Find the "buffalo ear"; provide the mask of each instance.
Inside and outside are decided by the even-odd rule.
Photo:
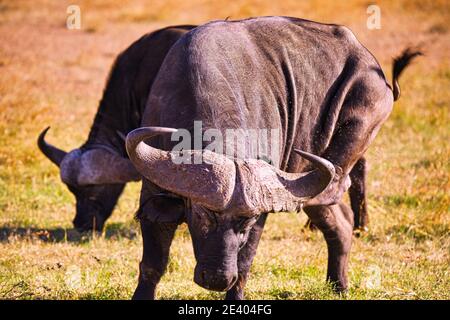
[[[151,196],[148,200],[141,204],[136,215],[136,218],[143,222],[147,221],[151,222],[166,223],[180,223],[183,221],[185,214],[185,203],[183,199],[178,197],[174,197],[170,195],[166,194],[160,194]]]

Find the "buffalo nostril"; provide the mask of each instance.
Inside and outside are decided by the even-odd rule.
[[[230,282],[229,281],[228,286],[226,290],[228,290],[233,287],[236,283],[238,279],[238,275],[233,275]]]
[[[206,289],[219,291],[229,290],[233,286],[234,286],[238,279],[237,273],[231,272],[227,272],[225,273],[203,269],[198,268],[195,273],[194,280],[197,284]]]

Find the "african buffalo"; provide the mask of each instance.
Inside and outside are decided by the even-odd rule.
[[[54,163],[60,167],[60,174],[62,180],[76,197],[76,215],[73,221],[75,227],[80,231],[93,230],[101,231],[106,220],[110,216],[115,205],[127,182],[142,179],[140,175],[128,159],[125,149],[124,135],[133,129],[139,127],[149,91],[164,58],[172,45],[184,34],[196,26],[186,25],[169,27],[144,35],[118,56],[113,66],[87,141],[79,148],[67,153],[45,142],[45,136],[49,128],[45,129],[38,138],[38,145],[41,151]]]
[[[364,153],[391,111],[393,103],[399,96],[398,76],[415,53],[408,51],[394,64],[393,89],[389,85],[379,64],[373,56],[346,27],[286,17],[261,17],[237,21],[215,21],[196,28],[182,36],[170,49],[153,84],[143,116],[142,127],[127,134],[126,146],[130,159],[144,178],[138,215],[143,237],[143,255],[140,265],[139,281],[133,299],[154,299],[156,286],[166,268],[171,243],[178,224],[185,220],[191,233],[196,261],[194,282],[210,290],[227,291],[227,299],[242,299],[247,277],[268,212],[304,210],[313,223],[323,232],[328,248],[328,279],[338,292],[348,289],[347,273],[348,257],[352,240],[353,218],[351,211],[340,199],[350,185],[349,173]],[[282,132],[275,144],[269,144],[266,153],[278,157],[267,159],[272,165],[248,152],[241,158],[232,153],[222,154],[210,151],[208,138],[180,151],[172,151],[179,143],[174,135],[182,131],[195,132],[195,121],[201,122],[203,134],[212,129],[225,136],[228,129],[274,129]],[[202,163],[192,164],[174,161],[180,159],[202,158]]]
[[[113,67],[88,139],[82,147],[72,151],[62,167],[61,176],[76,198],[76,216],[74,220],[75,227],[81,231],[93,230],[101,231],[107,219],[110,215],[126,183],[140,178],[126,160],[127,156],[124,150],[124,144],[120,136],[132,129],[138,127],[152,83],[167,52],[175,41],[185,33],[196,26],[177,26],[165,28],[146,35],[134,43],[119,56]],[[366,166],[365,158],[361,158],[355,165],[350,173],[351,185],[349,192],[352,209],[354,213],[354,228],[366,227],[368,219],[365,190]],[[39,136],[38,145],[42,152],[53,162],[59,166],[67,153],[44,142],[48,127]],[[116,155],[125,159],[116,161],[115,166],[102,165],[114,159]],[[122,178],[116,179],[117,173],[121,174]],[[91,178],[94,171],[98,178]]]

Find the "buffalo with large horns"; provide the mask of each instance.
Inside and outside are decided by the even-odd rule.
[[[45,138],[48,128],[41,133],[38,139],[38,145],[41,151],[54,163],[61,168],[61,178],[76,197],[76,215],[74,221],[75,227],[80,230],[102,230],[104,223],[110,215],[126,183],[130,181],[139,180],[140,176],[129,163],[121,136],[130,130],[139,126],[147,98],[154,79],[165,56],[173,43],[185,33],[196,26],[176,26],[162,29],[146,35],[134,43],[118,57],[113,67],[88,139],[83,146],[68,153],[46,143]],[[366,227],[368,219],[365,183],[366,177],[366,160],[362,157],[355,165],[350,173],[351,185],[349,190],[351,205],[354,215],[354,228]],[[415,53],[410,52],[405,55],[402,63],[407,63]]]
[[[138,286],[134,294],[134,299],[150,299],[155,297],[155,289],[167,265],[170,246],[178,224],[186,220],[191,234],[197,263],[193,280],[204,288],[227,292],[226,298],[242,299],[248,274],[268,212],[297,211],[303,207],[310,220],[323,232],[328,248],[328,279],[338,292],[348,289],[347,272],[353,225],[351,210],[341,202],[342,195],[349,187],[349,173],[365,152],[389,114],[399,94],[397,78],[413,54],[406,52],[401,63],[394,63],[394,92],[374,56],[359,43],[351,31],[343,26],[322,24],[295,18],[281,17],[263,17],[236,21],[217,21],[195,28],[180,38],[169,51],[152,86],[142,122],[142,127],[128,134],[126,147],[131,161],[144,177],[139,214],[144,245]],[[242,157],[233,152],[224,154],[211,151],[208,138],[179,149],[179,131],[195,132],[195,121],[201,122],[204,133],[214,129],[224,137],[229,129],[275,129],[281,132],[274,144],[268,144],[266,154],[277,155],[269,160],[273,165],[247,151]],[[179,162],[179,158],[202,158],[201,163]],[[244,150],[250,139],[243,140]],[[231,142],[227,140],[224,144],[227,148]]]

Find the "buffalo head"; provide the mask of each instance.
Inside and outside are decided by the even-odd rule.
[[[173,161],[177,153],[164,151],[147,145],[143,141],[157,134],[175,132],[175,129],[155,127],[147,127],[137,129],[129,133],[126,140],[126,146],[130,159],[141,174],[151,182],[164,189],[185,199],[185,218],[191,234],[197,263],[195,270],[194,281],[204,288],[220,291],[228,290],[237,280],[237,259],[239,251],[247,241],[250,230],[262,213],[284,211],[299,211],[304,202],[314,197],[325,190],[335,175],[335,167],[327,160],[296,149],[296,152],[313,163],[317,169],[306,173],[287,173],[272,166],[265,161],[253,159],[243,160],[229,158],[223,155],[206,150],[183,150],[183,158],[202,156],[202,164],[177,164]]]
[[[140,179],[140,176],[128,159],[122,157],[111,150],[99,148],[87,149],[76,149],[69,152],[65,152],[45,142],[45,136],[49,128],[47,128],[39,135],[38,142],[38,146],[45,156],[60,168],[60,173],[61,179],[76,198],[76,214],[73,222],[76,229],[80,231],[88,231],[90,230],[101,231],[107,218],[111,215],[115,205],[127,182]]]

